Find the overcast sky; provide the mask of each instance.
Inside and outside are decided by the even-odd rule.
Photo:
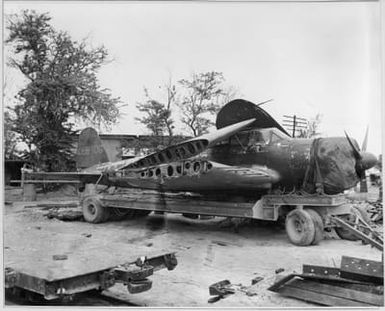
[[[19,12],[23,9],[34,9],[39,12],[48,12],[52,18],[52,24],[56,29],[65,30],[76,40],[88,37],[93,46],[105,45],[114,61],[99,72],[100,85],[110,88],[115,96],[120,96],[127,106],[122,109],[125,114],[118,125],[112,129],[112,133],[144,134],[145,130],[134,118],[138,115],[134,105],[143,98],[144,85],[162,100],[158,87],[166,82],[171,74],[174,81],[189,77],[193,72],[214,71],[222,72],[228,84],[238,88],[243,98],[254,102],[275,99],[262,107],[281,123],[284,113],[312,119],[318,112],[323,116],[320,130],[324,136],[344,136],[344,129],[361,144],[365,133],[366,125],[370,126],[368,149],[376,154],[381,153],[380,56],[380,10],[378,2],[320,3],[196,2],[183,3],[173,2],[80,2],[17,1],[4,3],[4,10],[6,14]],[[11,70],[5,69],[15,92],[19,86],[19,79]]]

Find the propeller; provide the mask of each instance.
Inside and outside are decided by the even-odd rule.
[[[365,173],[362,179],[361,177],[360,184],[360,192],[362,193],[366,193],[368,192],[368,188],[367,183],[366,176]],[[367,126],[366,131],[363,142],[362,143],[361,150],[365,152],[366,152],[367,147],[368,137],[369,126]]]
[[[376,157],[373,154],[366,152],[368,137],[368,128],[367,128],[364,140],[362,146],[362,151],[360,151],[359,147],[353,143],[352,139],[349,136],[345,130],[345,135],[352,149],[353,155],[355,157],[356,161],[355,169],[358,176],[361,181],[366,177],[365,175],[365,171],[375,165],[377,161]]]
[[[361,150],[365,152],[366,152],[367,147],[368,137],[369,126],[367,126],[365,135],[362,145]]]
[[[356,159],[356,161],[358,161],[362,160],[362,156],[361,156],[359,148],[358,149],[356,145],[354,145],[354,144],[349,136],[345,130],[344,132],[346,137],[349,143],[352,148],[353,154]]]

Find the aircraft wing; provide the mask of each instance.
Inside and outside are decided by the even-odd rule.
[[[148,167],[182,160],[196,156],[208,148],[214,145],[218,142],[234,134],[253,123],[256,119],[252,118],[222,128],[217,130],[212,133],[206,134],[166,148],[158,152],[156,152],[142,158],[136,160],[126,165],[122,165],[119,169],[124,169]]]
[[[28,173],[25,177],[31,180],[40,180],[44,181],[63,180],[67,181],[92,183],[104,181],[107,177],[107,173],[114,173],[124,169],[135,169],[154,166],[183,160],[189,158],[194,157],[219,141],[224,139],[234,134],[243,128],[251,124],[256,119],[250,119],[223,128],[215,131],[214,133],[206,134],[166,148],[158,152],[153,153],[147,156],[128,159],[115,162],[107,162],[95,164],[78,172],[40,172]],[[81,152],[77,152],[82,156],[83,163],[93,163],[100,161],[100,154],[104,156],[105,152],[101,145],[100,140],[96,133],[93,129],[87,128],[81,136],[84,141],[81,145]],[[86,160],[91,157],[92,162]],[[92,157],[94,154],[99,156],[92,158]]]
[[[110,172],[114,172],[124,168],[130,165],[139,161],[139,160],[145,158],[143,157],[136,157],[128,159],[127,159],[114,162],[106,162],[94,165],[90,167],[83,170],[82,172],[89,173],[99,173],[103,172],[107,173]]]

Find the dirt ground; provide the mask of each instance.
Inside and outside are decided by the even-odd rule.
[[[41,269],[45,266],[45,258],[51,258],[53,253],[67,254],[69,259],[81,255],[83,261],[73,260],[73,269],[78,269],[95,264],[162,251],[176,251],[178,265],[174,271],[160,270],[151,277],[153,284],[151,291],[133,295],[128,293],[125,287],[118,284],[105,293],[126,300],[138,305],[156,307],[311,307],[315,305],[298,300],[286,298],[266,289],[275,282],[277,275],[275,271],[280,268],[284,269],[283,275],[302,271],[302,264],[309,264],[339,267],[342,255],[377,260],[381,260],[382,253],[368,245],[364,245],[359,241],[354,242],[339,239],[335,234],[329,234],[318,246],[300,247],[290,244],[283,227],[275,223],[263,222],[241,225],[237,233],[233,227],[222,226],[224,218],[201,220],[189,219],[177,214],[159,215],[152,214],[144,218],[132,220],[112,221],[100,224],[91,224],[80,221],[67,222],[45,217],[47,210],[36,207],[25,207],[34,203],[20,202],[20,190],[5,190],[4,222],[4,265],[17,265],[17,258],[27,260],[35,259],[31,269]],[[234,285],[235,293],[213,304],[208,303],[210,285],[226,278]],[[39,195],[39,199],[60,202],[77,199],[66,195],[55,194]],[[262,281],[252,286],[250,281],[256,277],[263,277]]]

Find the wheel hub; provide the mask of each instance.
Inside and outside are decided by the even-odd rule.
[[[302,233],[303,229],[302,223],[298,220],[294,220],[296,221],[294,223],[296,232],[301,233]]]
[[[88,210],[93,216],[96,212],[96,209],[94,205],[93,204],[89,204],[88,206]]]

